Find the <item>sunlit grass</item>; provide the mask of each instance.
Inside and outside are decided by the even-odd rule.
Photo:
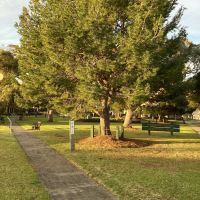
[[[140,124],[134,125],[134,130],[128,130],[124,133],[126,137],[144,140],[150,140],[153,145],[143,148],[129,149],[129,148],[105,150],[106,149],[96,149],[86,150],[80,149],[78,144],[76,144],[76,152],[72,154],[69,152],[68,137],[69,126],[67,120],[60,118],[56,118],[55,122],[51,124],[46,123],[44,119],[28,118],[24,121],[20,122],[25,128],[30,129],[32,121],[41,120],[43,124],[40,131],[34,131],[34,134],[42,139],[52,147],[65,156],[87,173],[103,184],[121,198],[119,199],[125,199],[158,200],[172,199],[183,200],[198,200],[200,195],[200,172],[199,168],[200,164],[200,139],[199,135],[186,125],[181,125],[181,132],[171,136],[169,132],[153,132],[150,137],[147,132],[142,132]],[[91,125],[91,123],[76,123],[76,135],[77,141],[81,138],[88,137]],[[111,128],[113,133],[115,133],[115,128],[117,124],[112,124]],[[96,129],[98,129],[98,124],[95,124]]]
[[[47,193],[44,189],[35,173],[32,168],[25,154],[19,145],[14,137],[10,135],[8,127],[0,125],[0,199],[3,200],[41,200],[45,200],[49,199]]]

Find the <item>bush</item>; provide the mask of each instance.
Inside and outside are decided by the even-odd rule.
[[[0,116],[0,123],[5,123],[5,118],[2,116]]]

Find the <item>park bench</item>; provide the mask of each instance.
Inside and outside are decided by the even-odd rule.
[[[40,130],[41,124],[41,122],[34,122],[32,125],[32,130]]]
[[[173,123],[169,124],[153,123],[152,124],[149,120],[149,122],[142,122],[142,130],[147,130],[149,135],[151,135],[151,131],[157,131],[166,132],[170,132],[172,136],[174,132],[180,132],[180,125],[176,124],[171,124]]]

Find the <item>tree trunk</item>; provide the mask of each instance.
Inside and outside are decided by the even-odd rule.
[[[126,113],[125,119],[124,122],[123,127],[126,128],[130,127],[130,126],[132,122],[133,111],[130,109],[128,109]]]
[[[104,108],[100,115],[100,127],[101,135],[111,135],[110,124],[109,108],[108,106],[104,106]]]
[[[48,122],[53,122],[53,110],[48,110],[47,114]]]
[[[39,108],[37,107],[36,106],[35,113],[35,117],[38,117],[39,112]]]
[[[162,117],[159,113],[158,115],[158,121],[161,122],[162,121]]]
[[[115,114],[115,119],[118,120],[120,119],[120,111],[116,111]]]

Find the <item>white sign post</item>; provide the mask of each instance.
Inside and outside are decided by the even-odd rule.
[[[74,121],[69,121],[69,125],[70,129],[69,127],[69,133],[70,147],[70,151],[73,152],[75,151],[75,126]]]

